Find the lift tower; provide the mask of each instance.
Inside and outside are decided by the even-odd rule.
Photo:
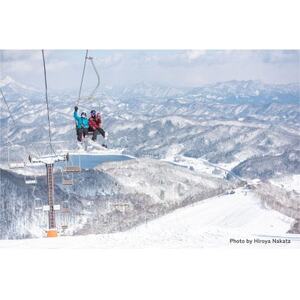
[[[48,193],[48,202],[49,210],[48,215],[49,225],[49,229],[47,232],[47,236],[50,237],[56,237],[57,235],[56,222],[55,218],[54,199],[54,179],[53,172],[54,164],[52,163],[46,163],[46,170]]]
[[[60,205],[55,205],[54,200],[54,166],[55,162],[64,161],[69,161],[69,155],[68,153],[65,155],[52,155],[35,158],[36,157],[29,156],[30,163],[36,163],[40,164],[42,163],[45,165],[46,169],[47,191],[48,201],[48,205],[45,207],[48,212],[48,224],[47,237],[57,237],[58,233],[57,230],[55,214],[56,210],[60,210]]]

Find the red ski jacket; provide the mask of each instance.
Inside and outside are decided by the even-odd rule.
[[[97,128],[101,128],[101,119],[100,115],[96,117],[90,117],[89,120],[89,127],[90,127],[94,130],[99,129]]]

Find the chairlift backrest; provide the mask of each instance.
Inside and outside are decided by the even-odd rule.
[[[63,179],[62,184],[65,185],[73,185],[73,179]]]
[[[9,162],[8,165],[9,169],[14,169],[25,168],[25,162],[19,163],[15,163]]]
[[[82,169],[78,166],[66,166],[63,171],[66,172],[80,172],[81,170]]]
[[[61,169],[62,179],[62,185],[64,185],[68,186],[73,185],[74,180],[73,179],[73,172],[75,171],[69,171],[65,169],[69,168],[67,165],[66,167]]]

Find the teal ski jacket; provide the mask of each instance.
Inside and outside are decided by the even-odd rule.
[[[73,116],[75,120],[76,124],[76,126],[78,129],[85,128],[89,128],[89,122],[87,118],[83,117],[81,117],[79,116],[77,111],[74,111]]]

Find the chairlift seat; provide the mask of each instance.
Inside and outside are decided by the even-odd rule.
[[[37,184],[37,180],[35,179],[26,179],[25,182],[25,184],[30,184],[28,185],[33,184],[31,185]]]
[[[63,171],[66,172],[80,172],[81,170],[82,169],[78,166],[69,166],[65,167]]]
[[[73,185],[73,180],[71,179],[63,179],[62,184],[65,185]]]
[[[25,167],[25,163],[23,162],[21,163],[9,163],[9,168],[12,169],[24,168]]]

